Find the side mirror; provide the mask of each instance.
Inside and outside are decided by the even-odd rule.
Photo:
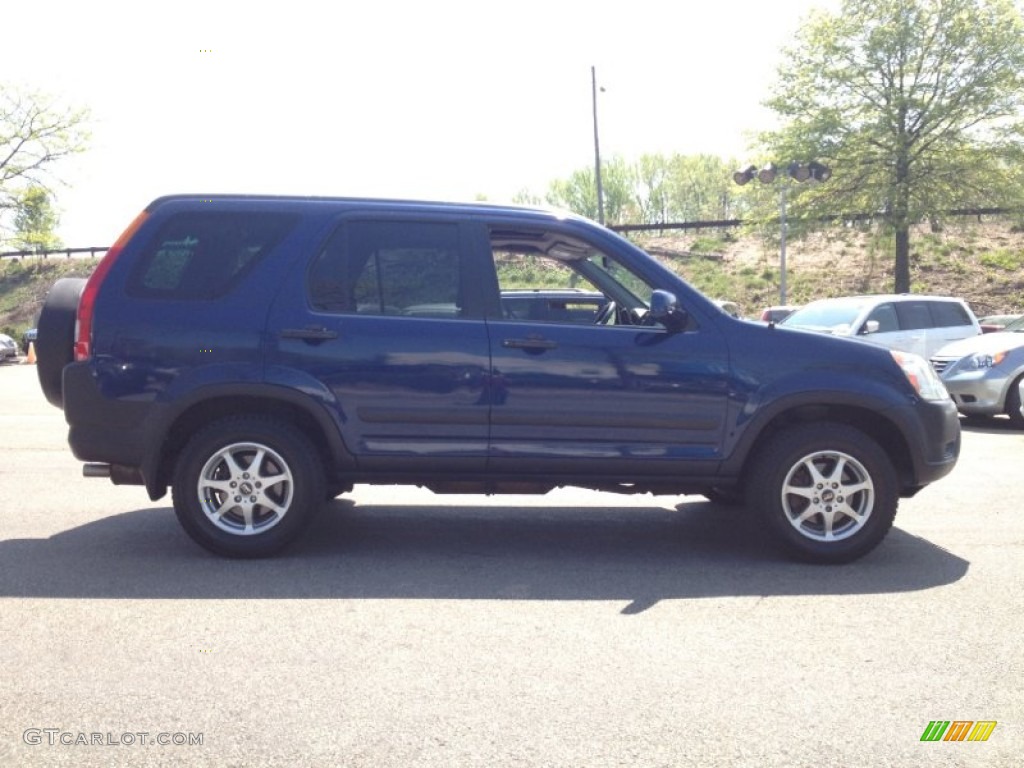
[[[875,320],[867,320],[861,330],[859,335],[869,335],[878,332],[879,328],[879,321]]]
[[[671,292],[659,289],[653,291],[650,302],[649,316],[654,320],[660,323],[671,331],[680,331],[687,325],[687,313],[679,305],[677,297]]]

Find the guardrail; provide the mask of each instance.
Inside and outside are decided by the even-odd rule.
[[[48,258],[52,256],[64,256],[67,258],[72,258],[76,256],[82,257],[86,254],[89,254],[91,258],[95,258],[98,253],[104,253],[109,250],[109,246],[94,246],[96,247],[78,248],[63,248],[51,251],[34,251],[25,250],[4,252],[0,253],[0,259],[9,257],[12,258],[26,258],[31,257],[44,258]]]
[[[723,219],[686,222],[673,222],[646,224],[618,224],[608,225],[609,229],[618,232],[635,232],[673,230],[694,230],[738,227],[743,225],[744,219]],[[94,259],[98,253],[104,253],[110,249],[108,245],[83,248],[63,248],[52,251],[16,251],[0,252],[0,258],[17,258],[63,256],[70,258],[87,254]],[[944,215],[957,217],[993,215],[1011,215],[1024,213],[1024,208],[963,208],[944,211]],[[869,221],[883,216],[883,214],[855,213],[857,214],[835,214],[819,217],[817,221],[826,222],[842,221],[847,222]]]
[[[608,225],[609,229],[618,232],[629,232],[675,230],[692,230],[739,227],[744,224],[744,219],[724,219],[689,222],[676,222],[645,224],[618,224]],[[992,208],[962,208],[945,210],[942,215],[956,217],[975,216],[979,218],[985,215],[1011,215],[1024,213],[1024,208]],[[831,222],[861,222],[884,218],[884,213],[852,213],[850,214],[832,214],[818,217],[814,220],[824,223]]]

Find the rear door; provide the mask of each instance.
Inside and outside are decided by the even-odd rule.
[[[485,467],[489,406],[486,394],[490,366],[487,329],[472,288],[472,268],[467,262],[464,227],[454,218],[428,214],[400,216],[384,213],[377,216],[360,215],[343,219],[319,249],[305,271],[293,277],[301,300],[279,301],[271,313],[268,378],[293,372],[327,397],[348,448],[363,469],[387,469],[400,463],[403,469],[476,470]]]

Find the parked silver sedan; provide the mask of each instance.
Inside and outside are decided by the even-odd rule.
[[[18,354],[18,348],[16,342],[9,336],[4,334],[0,334],[0,362],[10,359],[16,358]]]
[[[988,417],[1005,413],[1016,427],[1024,429],[1024,414],[1021,409],[1024,395],[1024,316],[1006,326],[1004,330],[960,340],[942,347],[931,359],[931,363],[952,396],[960,413],[971,416]]]

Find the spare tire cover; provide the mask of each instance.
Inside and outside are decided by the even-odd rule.
[[[80,297],[87,282],[85,278],[61,278],[50,288],[38,321],[36,343],[37,371],[41,387],[45,397],[52,405],[61,408],[63,404],[62,375],[64,367],[73,360],[74,352],[73,348],[77,311]]]

